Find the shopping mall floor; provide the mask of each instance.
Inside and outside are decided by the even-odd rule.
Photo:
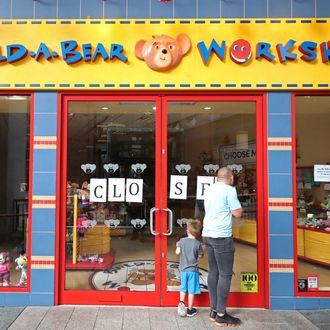
[[[97,306],[57,306],[52,307],[0,308],[0,330],[8,329],[13,330],[53,329],[55,330],[68,329],[72,330],[77,329],[98,329],[103,330],[107,329],[138,330],[150,329],[154,330],[207,329],[215,329],[220,328],[208,319],[208,309],[199,309],[197,315],[191,318],[183,317],[178,317],[176,308],[159,308],[119,307]],[[230,309],[229,313],[241,319],[243,324],[238,329],[254,330],[267,329],[290,330],[294,329],[315,330],[319,329],[323,330],[330,329],[330,310],[294,311],[278,311],[258,309]]]

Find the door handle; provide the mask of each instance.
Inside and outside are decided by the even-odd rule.
[[[167,208],[161,210],[169,213],[168,224],[168,229],[166,233],[164,233],[164,235],[169,236],[172,234],[173,228],[173,213],[171,209]]]
[[[161,210],[159,209],[154,207],[150,209],[150,230],[151,234],[155,236],[160,234],[158,232],[154,231],[153,226],[154,228],[154,214],[155,212]]]

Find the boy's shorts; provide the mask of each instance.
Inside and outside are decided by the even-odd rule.
[[[199,274],[199,272],[191,272],[187,271],[189,272],[181,272],[180,275],[181,282],[180,291],[183,292],[187,292],[190,294],[200,294]]]

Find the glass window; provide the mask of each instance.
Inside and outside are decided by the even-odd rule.
[[[66,279],[65,286],[66,290],[139,291],[155,291],[155,269],[154,237],[150,232],[149,212],[155,204],[154,190],[155,168],[155,103],[141,101],[101,101],[70,101],[68,109],[67,187],[66,226]],[[95,186],[94,182],[105,186],[104,190],[99,186]],[[97,199],[102,195],[103,190],[104,201]]]
[[[330,137],[330,96],[296,96],[296,103],[296,209],[298,269],[298,291],[330,291],[330,178],[329,174],[330,162],[330,152],[326,144]]]
[[[230,166],[235,175],[235,185],[244,213],[240,219],[233,217],[233,235],[235,242],[235,253],[234,274],[231,287],[231,292],[257,292],[257,286],[252,290],[246,290],[241,279],[245,273],[256,275],[258,273],[257,252],[256,169],[256,107],[255,102],[227,102],[223,101],[207,102],[200,102],[169,102],[168,110],[168,187],[171,187],[170,181],[172,176],[186,176],[187,182],[187,195],[182,199],[177,199],[169,193],[168,206],[173,211],[173,233],[168,239],[169,260],[180,260],[175,254],[174,246],[177,240],[186,235],[186,221],[191,218],[203,221],[204,215],[204,190],[209,184],[214,182],[219,167]],[[207,291],[207,278],[208,266],[206,256],[199,261],[200,273],[200,281],[203,291]],[[173,274],[173,266],[168,264],[168,283],[173,283],[169,280]],[[179,291],[180,287],[168,284],[168,291]]]
[[[0,96],[0,171],[2,178],[2,186],[0,192],[0,287],[17,286],[22,287],[26,287],[27,283],[27,265],[28,261],[27,257],[28,245],[28,205],[29,161],[30,117],[30,96]]]

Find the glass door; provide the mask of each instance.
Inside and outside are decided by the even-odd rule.
[[[63,138],[62,155],[62,197],[65,201],[62,205],[62,265],[60,281],[60,303],[99,304],[160,305],[160,217],[160,183],[160,162],[155,155],[160,154],[160,116],[156,110],[161,108],[159,98],[151,97],[143,97],[69,96],[64,98]]]
[[[233,235],[235,242],[235,258],[229,305],[236,306],[265,306],[264,269],[263,225],[262,192],[262,137],[262,97],[233,97],[169,97],[163,99],[163,125],[168,128],[162,134],[163,165],[162,170],[163,191],[162,209],[166,211],[169,220],[162,223],[162,245],[164,258],[162,260],[162,274],[167,274],[167,280],[162,282],[162,305],[175,305],[178,301],[178,293],[180,289],[178,265],[180,259],[175,253],[176,242],[182,237],[186,236],[186,223],[188,219],[198,219],[203,223],[204,211],[203,200],[206,189],[214,182],[217,170],[224,166],[229,166],[235,174],[235,186],[244,211],[242,218],[238,219],[233,218]],[[200,283],[202,294],[196,296],[196,306],[208,305],[207,285],[208,265],[206,256],[199,261]]]

